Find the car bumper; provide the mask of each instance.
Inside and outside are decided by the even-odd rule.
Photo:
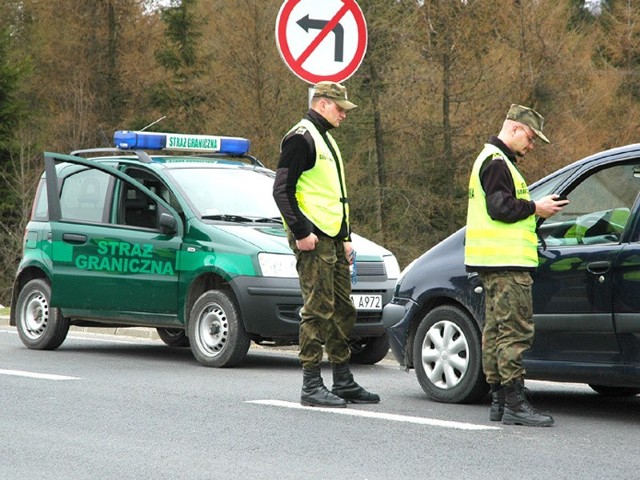
[[[248,333],[266,338],[281,339],[292,339],[297,342],[299,330],[300,318],[299,314],[303,302],[298,280],[289,278],[261,277],[236,277],[230,282],[237,297],[245,327]],[[382,336],[385,332],[381,311],[368,311],[358,310],[356,324],[351,334],[351,338],[373,337]],[[352,293],[374,293],[382,295],[383,305],[391,300],[394,285],[394,281],[368,282],[361,281]]]
[[[417,308],[417,304],[409,299],[396,297],[384,307],[383,312],[382,320],[389,337],[390,347],[396,359],[402,366],[406,366],[406,348],[408,335],[410,331],[409,327],[414,313]]]

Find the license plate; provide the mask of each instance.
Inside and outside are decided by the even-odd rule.
[[[352,294],[351,299],[353,303],[357,310],[374,311],[381,311],[383,306],[382,305],[382,295],[372,295],[356,294]]]

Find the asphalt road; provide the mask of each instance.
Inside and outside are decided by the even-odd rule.
[[[629,479],[640,477],[640,460],[635,443],[640,422],[640,397],[607,400],[581,385],[529,382],[536,407],[554,414],[556,425],[550,428],[514,427],[488,421],[488,405],[447,405],[430,402],[425,398],[413,374],[400,371],[394,362],[385,360],[378,365],[352,367],[358,382],[381,395],[382,403],[330,410],[299,407],[301,373],[295,352],[253,347],[243,368],[209,369],[197,364],[188,349],[170,349],[158,340],[73,331],[57,351],[31,351],[22,346],[14,328],[0,325],[0,479],[367,479]],[[330,370],[324,365],[324,378],[330,384]]]

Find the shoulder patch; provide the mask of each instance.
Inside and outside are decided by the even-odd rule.
[[[311,150],[311,154],[315,157],[315,150],[314,141],[311,133],[306,126],[300,125],[296,129],[291,131],[282,139],[280,147],[280,151],[282,151],[283,146],[285,142],[286,142],[294,136],[299,135],[305,140]]]

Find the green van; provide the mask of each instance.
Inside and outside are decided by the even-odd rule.
[[[30,349],[56,349],[62,344],[71,325],[115,327],[140,326],[156,328],[161,339],[169,346],[190,348],[197,361],[209,367],[228,367],[242,364],[251,342],[269,346],[294,345],[298,342],[299,313],[302,303],[293,254],[288,246],[281,219],[271,193],[274,173],[249,154],[249,141],[243,138],[120,131],[114,133],[115,148],[78,151],[67,155],[45,152],[45,170],[37,190],[30,220],[25,230],[23,254],[14,283],[10,324],[16,326],[21,340]],[[352,362],[373,364],[384,358],[390,346],[382,321],[382,308],[390,299],[400,269],[393,253],[355,234],[353,242],[357,252],[352,297],[359,315],[352,336]]]

